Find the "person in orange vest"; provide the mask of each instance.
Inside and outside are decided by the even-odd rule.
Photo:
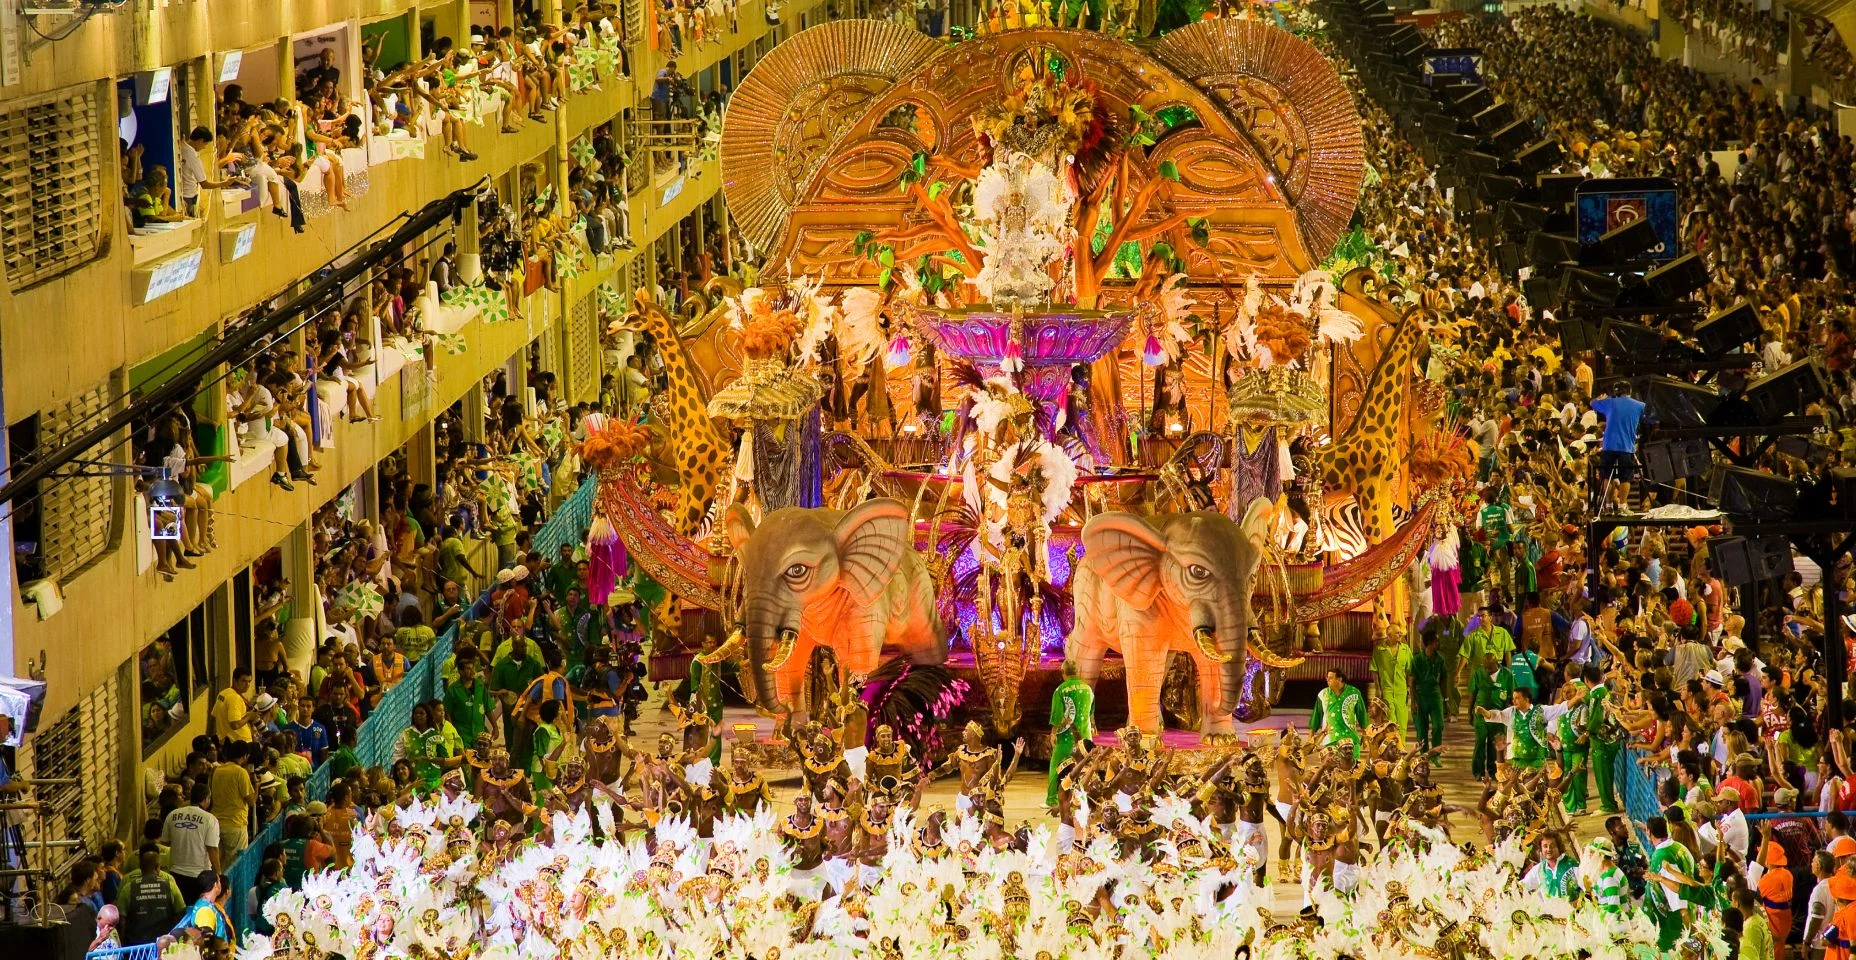
[[[1775,946],[1775,960],[1784,960],[1786,953],[1786,941],[1793,923],[1793,903],[1794,881],[1788,866],[1788,859],[1782,845],[1770,839],[1771,833],[1769,828],[1764,831],[1766,837],[1761,862],[1763,869],[1757,884],[1758,894],[1767,917]]]
[[[573,690],[562,671],[562,658],[557,649],[544,647],[544,661],[546,668],[543,673],[532,681],[522,695],[525,713],[531,724],[541,723],[540,708],[542,703],[551,700],[561,702],[562,715],[570,718],[575,717]]]
[[[1856,877],[1846,870],[1841,870],[1827,881],[1828,887],[1835,904],[1830,926],[1825,930],[1824,937],[1827,944],[1823,960],[1851,960],[1852,946],[1856,946]]]

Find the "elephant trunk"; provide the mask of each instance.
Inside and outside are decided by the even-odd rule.
[[[775,712],[787,712],[790,708],[780,700],[775,675],[793,655],[799,632],[789,621],[797,619],[797,611],[783,611],[772,605],[757,604],[750,601],[742,631],[746,639],[749,669],[757,701],[762,708]]]
[[[1247,604],[1231,599],[1221,599],[1216,601],[1193,603],[1188,611],[1196,649],[1205,661],[1201,669],[1216,669],[1219,674],[1220,701],[1214,707],[1216,714],[1227,715],[1236,709],[1242,694],[1246,669],[1245,638],[1249,624]]]

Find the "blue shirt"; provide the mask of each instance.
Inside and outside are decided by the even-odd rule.
[[[1605,429],[1601,448],[1603,452],[1635,453],[1639,424],[1645,407],[1644,403],[1628,396],[1612,396],[1591,401],[1591,408],[1605,418]]]
[[[320,763],[330,744],[326,730],[321,723],[310,717],[306,726],[292,723],[287,728],[296,735],[298,748],[310,754],[312,763]]]

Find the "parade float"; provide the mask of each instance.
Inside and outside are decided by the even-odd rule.
[[[765,56],[732,95],[720,151],[730,216],[759,257],[755,287],[720,281],[685,305],[656,305],[641,291],[614,325],[647,332],[662,348],[669,385],[651,409],[677,480],[667,489],[634,462],[604,470],[599,505],[637,567],[679,599],[689,649],[725,636],[704,662],[738,661],[743,692],[767,713],[802,718],[819,707],[818,671],[867,679],[886,662],[946,671],[978,692],[962,710],[985,717],[998,736],[1038,727],[1066,655],[1098,689],[1103,723],[1182,727],[1219,737],[1266,714],[1288,678],[1316,678],[1332,667],[1362,678],[1373,638],[1405,620],[1405,578],[1451,509],[1467,460],[1454,436],[1436,430],[1441,399],[1413,374],[1429,311],[1363,269],[1337,275],[1323,265],[1348,229],[1364,174],[1360,122],[1335,70],[1309,43],[1259,20],[1205,19],[1143,45],[1029,14],[982,24],[977,34],[947,44],[890,22],[834,21],[803,31]]]

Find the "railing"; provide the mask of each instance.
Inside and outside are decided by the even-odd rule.
[[[413,706],[443,696],[442,665],[449,656],[458,634],[454,623],[396,685],[387,691],[357,731],[356,754],[363,767],[385,766],[391,759],[397,738],[409,725]],[[573,495],[563,501],[533,538],[534,548],[546,556],[555,556],[562,544],[582,541],[589,526],[598,483],[596,478],[588,478]],[[283,819],[280,815],[251,838],[250,844],[224,873],[224,881],[231,894],[231,919],[241,933],[249,931],[252,918],[245,914],[246,892],[256,886],[265,848],[283,840]],[[332,781],[331,765],[325,761],[313,771],[305,787],[309,800],[325,800]],[[128,953],[145,947],[91,952],[85,960],[156,960],[151,945],[146,953]]]
[[[158,960],[159,954],[155,944],[145,944],[90,951],[86,956],[86,960]]]

